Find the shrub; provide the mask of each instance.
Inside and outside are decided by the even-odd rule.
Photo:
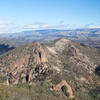
[[[57,94],[55,90],[51,91],[54,96],[58,95]]]
[[[0,81],[1,83],[7,80],[7,76],[0,76]]]
[[[16,87],[21,88],[31,89],[32,86],[27,83],[21,84],[23,83],[19,83],[15,85]]]
[[[65,95],[67,92],[67,87],[65,85],[61,87],[62,90]]]
[[[66,96],[69,97],[70,95],[70,93],[68,92],[66,92]]]
[[[100,98],[100,94],[97,94],[96,98],[99,100]]]
[[[38,65],[35,69],[35,72],[39,73],[39,67]]]
[[[70,92],[69,94],[67,87],[65,85],[61,87],[62,90],[64,94],[68,97],[70,96]]]
[[[62,79],[62,78],[61,74],[55,74],[57,75],[53,76],[51,82],[56,85],[60,83]]]
[[[74,98],[71,100],[76,100],[76,98]]]

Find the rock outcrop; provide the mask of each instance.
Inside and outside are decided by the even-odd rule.
[[[85,91],[89,92],[91,89],[95,88],[95,83],[96,85],[98,84],[97,79],[98,81],[98,76],[95,76],[95,73],[99,73],[98,67],[96,70],[96,65],[93,63],[96,62],[96,58],[98,63],[100,58],[96,55],[95,59],[92,58],[94,58],[94,54],[96,51],[96,49],[92,48],[92,55],[91,52],[91,48],[86,46],[85,47],[66,39],[59,39],[42,45],[41,46],[39,42],[30,43],[12,50],[5,54],[0,56],[0,81],[2,82],[6,82],[7,84],[11,84],[26,83],[26,82],[31,84],[32,83],[39,81],[45,81],[50,82],[53,84],[59,84],[54,87],[54,89],[57,91],[61,91],[61,88],[64,84],[68,89],[69,94],[70,92],[70,98],[74,98],[73,96],[72,89],[78,91]],[[68,82],[71,86],[71,87],[66,83]],[[61,82],[61,83],[58,82],[62,81]],[[99,63],[97,64],[100,65]]]
[[[61,92],[63,90],[61,88],[64,86],[66,86],[68,90],[67,90],[69,94],[69,97],[67,98],[72,98],[73,99],[74,98],[72,90],[69,84],[64,80],[62,80],[59,84],[55,85],[53,85],[53,89],[57,92]]]
[[[15,51],[11,51],[13,52],[7,54],[7,56],[6,54],[7,58],[4,57],[1,61],[0,66],[3,67],[4,72],[2,72],[0,73],[4,76],[7,76],[7,83],[9,83],[16,84],[20,82],[23,83],[27,82],[31,82],[36,79],[37,76],[38,78],[38,75],[43,74],[45,74],[48,69],[47,60],[44,49],[42,47],[39,42],[35,42],[30,44],[29,44],[26,46],[22,48],[18,47],[20,48],[15,49]],[[7,63],[7,67],[6,65]]]

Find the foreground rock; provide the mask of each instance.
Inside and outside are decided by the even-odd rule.
[[[67,90],[67,91],[69,94],[68,98],[74,99],[72,98],[74,98],[72,90],[69,84],[64,80],[62,80],[59,84],[55,85],[53,85],[53,89],[57,92],[61,92],[62,91],[62,87],[65,86],[66,86]],[[66,93],[65,94],[66,96]]]

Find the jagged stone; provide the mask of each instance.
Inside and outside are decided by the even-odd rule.
[[[47,60],[44,49],[42,47],[39,42],[35,42],[33,43],[28,45],[21,49],[21,51],[19,50],[20,51],[15,51],[16,53],[13,53],[13,52],[9,54],[8,55],[8,59],[3,59],[2,62],[4,63],[2,63],[5,69],[5,71],[3,74],[4,76],[5,72],[10,73],[8,74],[7,83],[8,84],[17,84],[19,82],[26,83],[24,82],[29,82],[34,81],[32,80],[36,77],[35,74],[36,73],[38,72],[35,72],[35,69],[38,65],[39,69],[39,73],[38,71],[39,74],[43,72],[43,69],[45,73],[45,69],[49,68],[48,67],[46,63],[47,63]],[[9,67],[8,65],[6,69],[6,66],[6,63],[4,62],[8,62],[9,63]],[[20,47],[18,48],[17,49],[17,50],[21,48]],[[17,52],[18,55],[16,55]],[[9,62],[8,60],[9,58]]]
[[[62,89],[60,89],[64,86],[66,86],[68,90],[67,90],[70,95],[69,94],[69,98],[73,98],[72,99],[74,98],[72,90],[69,84],[64,80],[61,81],[61,82],[56,85],[53,85],[53,89],[57,92],[61,92]]]

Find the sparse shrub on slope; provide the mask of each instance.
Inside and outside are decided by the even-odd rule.
[[[62,91],[66,94],[68,89],[67,88],[65,85],[61,87]]]
[[[61,87],[62,90],[64,94],[68,97],[70,96],[70,92],[69,94],[67,87],[65,85]]]

